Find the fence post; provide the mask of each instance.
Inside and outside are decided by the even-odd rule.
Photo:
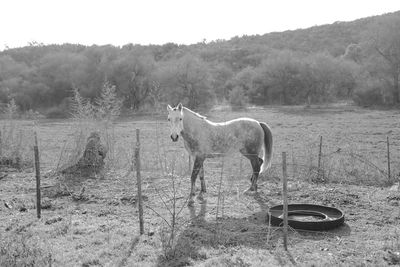
[[[321,174],[321,166],[322,150],[322,136],[320,136],[319,152],[318,157],[318,164],[317,179],[320,180],[321,176],[320,178]]]
[[[391,181],[391,170],[390,166],[391,168],[390,163],[390,149],[389,140],[389,136],[387,136],[387,161],[388,167],[387,165],[388,173],[388,183],[392,182]]]
[[[240,157],[239,170],[239,179],[242,179],[242,156]]]
[[[2,155],[2,144],[3,146],[2,141],[2,134],[0,129],[0,158]]]
[[[188,158],[188,162],[189,168],[188,167],[189,173],[190,174],[192,170],[191,158],[191,155],[189,154]]]
[[[38,133],[34,132],[34,143],[35,141],[34,148],[35,167],[36,175],[36,202],[37,218],[40,219],[41,217],[41,199],[40,180],[40,162],[38,145],[37,134]]]
[[[140,235],[144,234],[143,210],[142,201],[141,179],[141,175],[140,154],[140,129],[136,129],[136,138],[135,157],[137,185],[137,197],[138,203],[139,219]]]
[[[293,147],[291,147],[292,153],[292,178],[296,178],[297,174],[297,167],[295,159],[294,150],[293,152]]]
[[[287,189],[287,175],[286,156],[286,152],[282,152],[282,166],[283,174],[282,178],[283,188],[283,223],[284,221],[283,230],[283,243],[285,251],[287,251],[287,245],[288,225],[288,208]]]

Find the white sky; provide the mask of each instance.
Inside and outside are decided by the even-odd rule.
[[[291,30],[341,21],[349,21],[359,18],[391,12],[400,10],[400,0],[367,0],[363,1],[349,0],[217,0],[114,0],[110,1],[102,0],[0,0],[0,51],[7,47],[25,46],[28,42],[35,41],[47,44],[76,43],[88,45],[96,44],[101,45],[107,44],[122,45],[129,43],[148,44],[163,44],[169,42],[181,44],[190,44],[200,42],[205,38],[207,42],[218,39],[229,39],[236,36],[259,34],[264,34],[269,32]]]

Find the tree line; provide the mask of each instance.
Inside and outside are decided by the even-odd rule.
[[[38,110],[54,117],[68,114],[74,89],[84,97],[92,100],[98,97],[105,83],[115,86],[117,94],[123,101],[123,108],[133,110],[150,109],[156,102],[181,103],[191,108],[209,107],[216,103],[229,103],[234,107],[243,107],[249,104],[263,105],[270,104],[302,104],[325,103],[350,98],[360,105],[398,105],[400,101],[399,80],[400,62],[400,12],[348,22],[342,22],[301,30],[267,34],[263,36],[246,36],[189,45],[179,45],[172,43],[145,46],[129,44],[121,47],[111,46],[85,46],[76,44],[48,45],[33,43],[25,47],[0,51],[0,102],[8,104],[12,98],[21,111]]]

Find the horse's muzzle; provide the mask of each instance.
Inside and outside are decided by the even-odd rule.
[[[179,135],[175,134],[177,135],[172,135],[170,136],[173,142],[177,142],[179,137]]]

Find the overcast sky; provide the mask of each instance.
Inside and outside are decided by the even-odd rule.
[[[205,38],[207,42],[218,39],[229,39],[235,36],[262,34],[269,32],[291,30],[341,21],[349,21],[359,18],[391,12],[400,10],[400,0],[368,0],[364,1],[346,0],[226,0],[123,0],[0,0],[0,48],[24,46],[33,41],[47,44],[76,43],[88,45],[96,44],[101,45],[107,44],[122,45],[129,43],[148,44],[163,44],[169,42],[181,44],[190,44],[200,42]]]

